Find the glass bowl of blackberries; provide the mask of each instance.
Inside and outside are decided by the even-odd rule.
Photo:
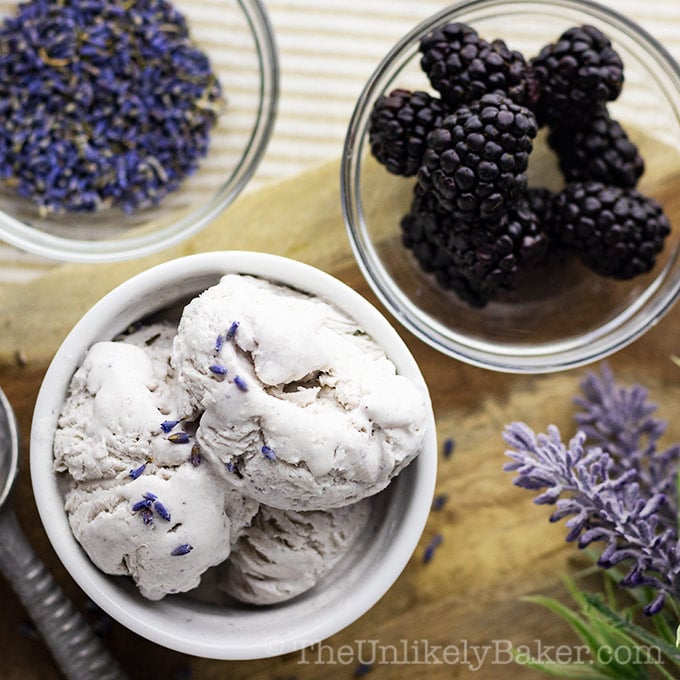
[[[680,68],[659,42],[632,21],[610,9],[584,0],[467,0],[430,17],[404,36],[384,58],[362,91],[349,125],[342,161],[341,186],[343,212],[356,259],[373,290],[393,316],[411,332],[441,352],[474,365],[505,372],[543,373],[579,366],[607,356],[637,338],[661,318],[677,298],[680,287],[680,205],[676,189],[680,174]]]
[[[143,256],[176,245],[205,226],[237,197],[252,177],[267,147],[276,114],[279,82],[278,56],[272,28],[261,0],[95,0],[85,3],[76,1],[28,0],[20,4],[0,0],[0,239],[20,249],[55,260],[82,262],[107,262]]]

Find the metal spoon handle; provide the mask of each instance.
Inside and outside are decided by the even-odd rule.
[[[69,680],[123,680],[127,677],[62,590],[35,553],[22,532],[14,512],[10,509],[0,510],[0,568],[16,592],[44,639],[61,670]]]

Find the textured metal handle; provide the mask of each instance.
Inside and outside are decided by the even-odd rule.
[[[91,628],[67,597],[35,553],[25,537],[12,509],[0,510],[0,568],[16,592],[44,639],[61,670],[69,680],[125,680],[126,676],[112,656],[103,646]]]

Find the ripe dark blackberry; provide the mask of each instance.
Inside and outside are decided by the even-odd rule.
[[[439,286],[452,291],[463,301],[475,308],[483,308],[492,296],[475,288],[459,270],[447,243],[453,225],[451,216],[430,193],[416,184],[411,210],[401,219],[402,244],[412,252],[421,269],[425,272],[433,275]]]
[[[423,39],[420,45],[422,69],[427,75],[432,85],[440,94],[451,110],[475,100],[488,92],[501,91],[518,103],[525,103],[527,90],[525,75],[526,63],[521,53],[510,50],[503,40],[487,41],[479,37],[476,31],[466,24],[458,22],[446,25],[434,31]]]
[[[426,137],[442,120],[444,113],[440,100],[432,97],[426,92],[396,89],[388,95],[380,97],[376,102],[371,115],[369,127],[369,142],[372,154],[391,173],[406,177],[414,175],[421,164],[425,148]]]
[[[601,106],[595,114],[581,128],[563,125],[551,130],[548,136],[548,143],[557,154],[562,172],[567,181],[596,181],[612,185],[631,188],[635,187],[644,170],[644,162],[638,151],[637,147],[629,138],[626,132],[620,124],[611,118],[605,106]]]
[[[517,197],[527,189],[527,179],[525,173],[537,128],[535,117],[528,109],[497,93],[486,95],[473,104],[459,108],[456,113],[446,117],[438,127],[427,137],[427,149],[423,157],[423,164],[418,171],[418,180],[425,190],[431,190],[444,207],[457,219],[468,222],[498,222]]]
[[[519,197],[515,205],[495,224],[467,224],[451,231],[447,245],[458,268],[475,287],[490,296],[500,290],[513,290],[518,275],[522,270],[536,265],[542,262],[547,252],[548,240],[542,229],[539,218],[532,209],[527,196]]]
[[[670,233],[670,224],[658,202],[643,195],[634,189],[609,186],[598,182],[571,183],[558,196],[554,205],[559,237],[564,246],[579,256],[586,265],[599,274],[619,279],[628,279],[651,270],[655,263],[656,255],[662,250],[666,236]]]
[[[569,28],[560,37],[557,42],[546,45],[537,56],[529,60],[532,106],[536,114],[539,125],[555,125],[582,123],[603,103],[616,99],[621,91],[623,83],[623,64],[619,55],[612,47],[608,38],[598,29],[589,25]]]
[[[512,289],[520,271],[541,262],[547,249],[548,241],[540,226],[539,219],[531,208],[527,197],[521,197],[514,208],[497,223],[488,225],[461,223],[445,210],[432,194],[417,186],[410,212],[401,220],[402,239],[405,246],[411,249],[423,270],[434,274],[442,287],[454,290],[463,300],[476,307],[482,307],[502,289]]]

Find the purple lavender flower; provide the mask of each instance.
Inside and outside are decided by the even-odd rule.
[[[129,475],[133,480],[138,478],[138,477],[142,475],[146,467],[146,463],[143,463],[143,464],[136,468],[132,469],[129,471]]]
[[[511,448],[506,454],[513,460],[505,466],[505,470],[518,472],[513,484],[522,488],[541,492],[533,501],[538,504],[550,504],[556,507],[549,520],[553,522],[567,518],[567,541],[576,541],[581,549],[599,541],[605,545],[597,564],[606,569],[625,562],[629,568],[621,584],[626,587],[648,586],[658,591],[658,596],[644,608],[649,615],[660,612],[666,597],[680,599],[680,555],[677,521],[676,471],[680,450],[677,445],[658,453],[656,444],[666,428],[662,422],[650,417],[657,407],[647,400],[647,392],[639,385],[628,389],[619,387],[606,366],[600,375],[588,374],[581,386],[583,396],[575,400],[582,410],[575,418],[582,429],[565,445],[557,427],[549,426],[546,434],[537,434],[524,423],[513,423],[506,428],[503,438]]]
[[[600,376],[590,372],[581,383],[582,397],[576,397],[575,402],[583,410],[574,416],[579,427],[586,435],[589,444],[599,445],[612,455],[621,472],[625,469],[634,468],[643,479],[646,486],[654,493],[665,493],[672,503],[668,509],[675,514],[675,471],[680,455],[680,446],[675,446],[658,453],[656,446],[666,429],[666,423],[650,416],[657,410],[657,406],[648,400],[648,391],[638,384],[628,389],[618,386],[609,367],[604,364]]]
[[[151,508],[152,504],[152,499],[145,499],[135,502],[132,506],[132,512],[138,512],[138,511]]]
[[[446,504],[448,500],[448,495],[443,493],[434,497],[432,505],[432,510],[437,512],[443,509]]]
[[[201,464],[201,451],[200,447],[196,442],[192,447],[189,459],[192,465],[196,467]]]
[[[423,559],[423,563],[429,563],[433,558],[436,550],[441,544],[443,540],[443,537],[440,533],[436,533],[432,538],[426,546],[424,550]]]
[[[239,322],[237,321],[233,321],[226,333],[225,338],[225,339],[229,340],[233,339],[236,334],[237,331],[239,326]]]
[[[171,516],[169,512],[165,507],[160,501],[156,500],[153,505],[154,509],[159,516],[165,520],[169,522],[171,520]]]
[[[274,460],[276,457],[276,453],[273,449],[266,445],[263,445],[261,449],[262,454],[269,460]]]
[[[164,420],[160,425],[161,428],[164,433],[168,433],[181,421],[177,420]]]
[[[170,556],[180,556],[188,554],[194,547],[189,544],[184,543],[178,546],[171,551]]]
[[[182,431],[171,434],[168,438],[169,441],[174,444],[185,444],[190,442],[190,435],[183,431]]]

